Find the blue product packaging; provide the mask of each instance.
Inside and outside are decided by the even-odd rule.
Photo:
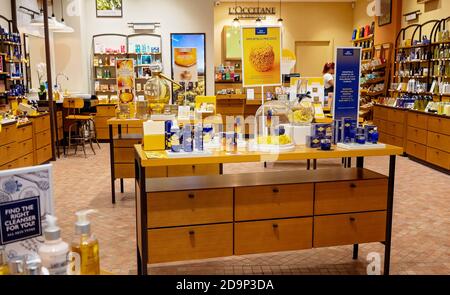
[[[344,143],[350,143],[355,141],[356,134],[357,128],[357,121],[350,118],[344,118],[343,121],[343,139]]]
[[[379,139],[379,134],[377,128],[375,128],[372,133],[371,138],[372,136],[371,141],[372,144],[377,144]]]
[[[173,125],[171,128],[171,136],[170,141],[171,151],[174,152],[179,152],[181,151],[181,147],[180,130],[178,126],[179,125]]]
[[[307,147],[312,148],[320,148],[321,146],[321,138],[311,136],[307,136],[307,138],[306,143]]]
[[[182,135],[182,142],[183,150],[186,152],[192,152],[193,150],[192,130],[192,129],[190,124],[186,124],[183,128]]]
[[[342,142],[342,121],[340,120],[336,120],[335,122],[334,120],[333,137],[333,143],[336,144]]]
[[[194,128],[194,150],[197,151],[203,151],[203,128],[202,124],[196,124]]]
[[[171,131],[173,123],[172,121],[165,121],[165,146],[166,150],[171,148],[170,139],[171,141]]]
[[[375,125],[366,125],[365,128],[366,141],[368,142],[372,142],[372,136],[374,132],[377,128]]]
[[[328,137],[332,137],[333,133],[332,126],[331,124],[325,124],[317,123],[311,125],[311,136],[314,137],[318,137],[323,138]]]

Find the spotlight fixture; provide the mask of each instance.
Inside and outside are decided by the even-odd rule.
[[[283,25],[283,19],[281,18],[279,18],[278,21],[277,20],[279,26],[282,27]]]
[[[240,23],[239,18],[235,17],[233,20],[232,24],[234,28],[238,28],[240,25]]]

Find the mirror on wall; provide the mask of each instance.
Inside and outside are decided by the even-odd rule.
[[[24,54],[28,62],[26,68],[25,74],[26,76],[25,78],[27,82],[27,88],[30,89],[30,92],[36,92],[39,88],[40,84],[46,82],[47,78],[46,71],[39,73],[38,69],[40,64],[46,64],[45,53],[45,42],[44,38],[38,36],[28,35],[25,34],[24,39]]]

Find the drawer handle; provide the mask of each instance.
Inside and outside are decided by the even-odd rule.
[[[274,229],[276,229],[280,226],[279,225],[275,223],[275,224],[272,225]]]
[[[195,168],[195,165],[192,165],[192,169],[195,170],[196,166]]]
[[[191,199],[194,199],[195,198],[195,194],[193,193],[191,193],[187,196]]]
[[[351,222],[355,222],[357,220],[353,217],[351,217],[349,218]]]
[[[189,236],[190,234],[191,236],[195,234],[195,231],[194,230],[190,230],[189,232]]]
[[[273,193],[279,193],[279,189],[277,188],[273,188],[272,192],[273,190]]]
[[[354,183],[351,183],[350,186],[351,188],[355,188],[358,186]]]

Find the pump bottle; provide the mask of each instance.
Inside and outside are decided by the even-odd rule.
[[[44,244],[39,247],[38,253],[41,258],[43,266],[48,270],[50,275],[66,275],[67,273],[69,246],[67,243],[62,241],[61,236],[61,231],[56,222],[57,218],[50,215],[46,215],[47,226],[44,231],[44,236],[45,240]]]
[[[88,219],[88,215],[92,213],[96,213],[98,210],[84,210],[76,212],[77,220],[75,224],[75,233],[74,238],[71,245],[72,251],[79,254],[80,258],[80,275],[100,275],[100,268],[99,245],[97,238],[91,233],[91,224]]]
[[[0,246],[0,275],[7,275],[11,272],[9,272],[9,268],[7,259],[6,250],[4,246]]]

